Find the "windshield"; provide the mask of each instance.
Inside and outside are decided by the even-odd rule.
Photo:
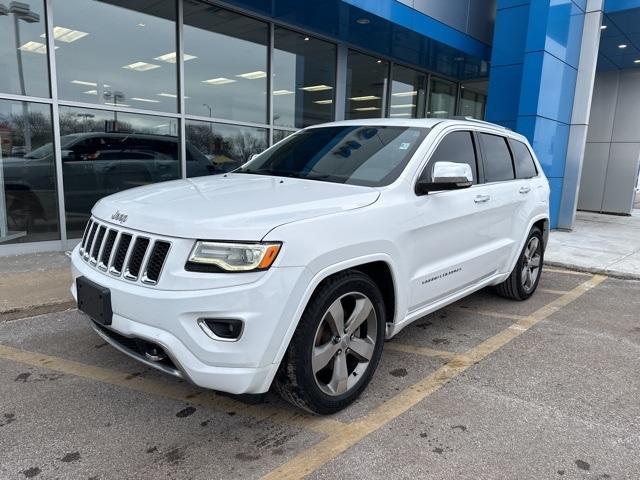
[[[266,151],[234,172],[243,173],[281,176],[376,187],[388,185],[398,177],[428,132],[429,128],[421,128],[398,126],[333,126],[307,129],[289,137],[275,147]]]

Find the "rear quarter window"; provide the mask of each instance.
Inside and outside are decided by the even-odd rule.
[[[516,140],[511,139],[509,140],[513,154],[516,173],[516,177],[519,179],[525,179],[534,177],[538,174],[533,158],[529,149],[525,144]]]

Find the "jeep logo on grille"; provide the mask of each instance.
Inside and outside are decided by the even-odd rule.
[[[126,222],[128,218],[128,215],[120,213],[121,212],[117,211],[111,216],[111,219],[116,221],[122,224]]]

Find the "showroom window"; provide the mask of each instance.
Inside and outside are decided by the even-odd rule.
[[[59,230],[58,209],[52,128],[51,106],[43,104],[0,100],[0,245],[11,243],[56,240],[60,238]]]
[[[257,123],[265,123],[267,119],[267,84],[268,24],[202,2],[184,2],[185,94],[185,113],[198,116]]]
[[[375,118],[385,116],[384,107],[386,101],[386,97],[389,65],[386,61],[354,51],[349,51],[347,63],[347,74],[345,118],[350,119]]]
[[[192,177],[214,174],[226,173],[239,167],[250,159],[252,155],[262,152],[268,146],[268,131],[265,129],[222,124],[191,120],[187,120],[185,125],[186,131],[186,156],[187,176]]]
[[[455,112],[457,85],[456,83],[433,77],[432,76],[430,84],[430,90],[428,111],[426,116],[439,118],[453,116]]]
[[[481,82],[467,82],[460,85],[460,100],[458,108],[458,115],[464,116],[468,116],[479,119],[483,119],[485,111],[487,96],[487,84],[486,80]]]
[[[65,0],[55,2],[53,16],[58,92],[60,99],[74,101],[170,112],[177,112],[176,23],[176,0],[159,0],[151,2],[139,2],[83,0]]]
[[[102,197],[127,189],[152,183],[180,178],[178,122],[175,118],[61,106],[59,119],[61,135],[60,141],[67,229],[70,239],[81,236],[92,206]]]
[[[281,127],[300,128],[333,120],[333,114],[336,68],[336,45],[283,28],[276,27],[274,33],[273,70],[273,124]]]
[[[394,65],[392,69],[392,75],[389,116],[393,118],[397,117],[402,118],[423,118],[426,90],[427,75],[412,69],[397,65]]]
[[[8,5],[3,5],[7,12],[0,13],[0,92],[12,94],[45,97],[49,97],[49,77],[47,64],[46,27],[43,0],[35,0],[27,1],[23,0],[19,2],[4,2]]]

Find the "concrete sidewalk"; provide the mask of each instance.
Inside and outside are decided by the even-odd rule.
[[[621,216],[582,212],[577,212],[574,230],[570,232],[558,231],[552,231],[545,256],[545,263],[595,273],[602,273],[612,276],[623,278],[640,279],[640,210],[636,209],[631,216]]]
[[[69,258],[62,252],[43,253],[0,257],[0,321],[26,317],[65,310],[76,306],[69,292],[71,280]]]

